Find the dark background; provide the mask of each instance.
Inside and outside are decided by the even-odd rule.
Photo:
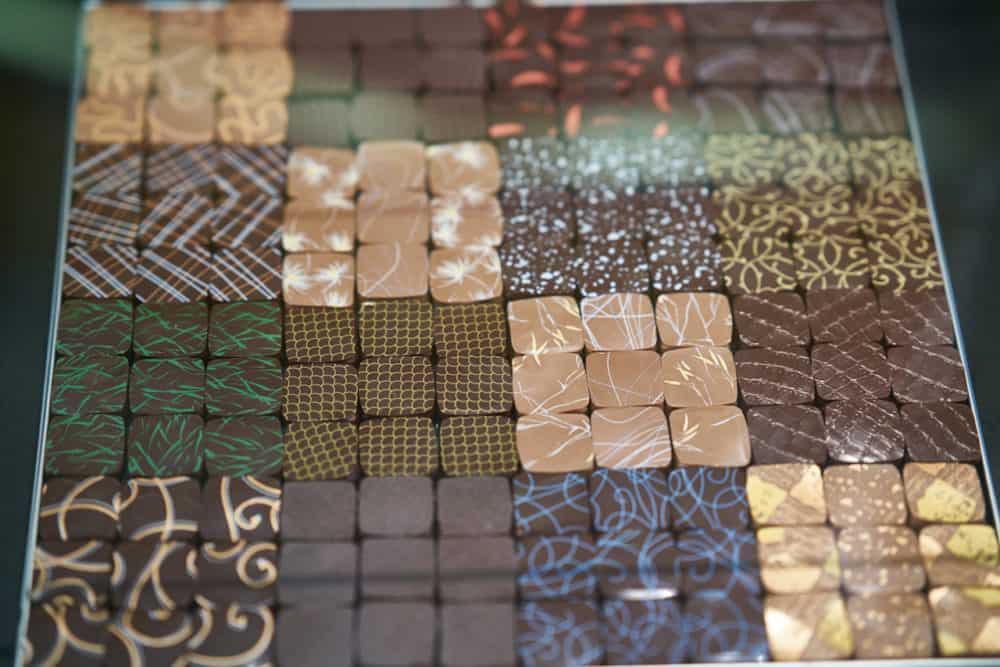
[[[0,330],[0,574],[0,663],[13,664],[24,598],[25,567],[40,446],[40,425],[45,396],[50,328],[55,295],[58,224],[64,208],[64,169],[68,153],[71,92],[80,2],[72,0],[4,0],[0,9],[0,207],[0,263],[3,273],[3,326]],[[994,479],[1000,481],[1000,356],[995,349],[1000,327],[1000,8],[995,0],[936,1],[932,0],[889,0],[890,14],[898,4],[899,32],[914,105],[911,131],[925,155],[931,202],[940,227],[943,260],[950,275],[965,352]]]

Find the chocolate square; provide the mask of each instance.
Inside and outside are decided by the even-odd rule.
[[[602,604],[607,657],[610,664],[645,664],[682,662],[687,648],[686,636],[679,603],[674,600],[633,600],[611,599]]]
[[[923,589],[926,579],[918,548],[917,538],[912,529],[904,526],[858,526],[846,528],[840,531],[837,541],[842,571],[844,588],[850,593],[862,595],[905,592],[918,592]]]
[[[882,329],[879,322],[878,306],[873,291],[866,289],[826,289],[807,292],[806,299],[810,329],[814,340],[821,343],[838,343],[863,340],[878,341],[882,339]]]
[[[821,28],[823,36],[830,40],[851,39],[875,39],[884,37],[887,32],[886,19],[882,7],[875,4],[857,0],[839,4],[835,7],[823,5],[817,7],[823,20]]]
[[[982,588],[940,587],[930,591],[928,595],[937,635],[937,642],[943,656],[971,656],[992,655],[996,653],[995,640],[990,628],[996,624],[997,614],[992,592]]]
[[[261,605],[232,603],[227,605],[214,605],[211,610],[202,608],[205,617],[204,624],[210,630],[198,638],[197,646],[198,655],[210,661],[229,662],[244,660],[262,662],[273,662],[273,643],[274,613],[269,607]],[[240,624],[228,624],[226,618],[241,618]]]
[[[639,165],[630,162],[629,145],[617,138],[593,137],[583,136],[568,144],[566,148],[566,157],[570,170],[570,185],[577,191],[588,188],[635,189],[639,187]]]
[[[515,535],[561,534],[588,531],[591,525],[587,477],[579,473],[557,474],[537,474],[525,470],[515,476],[513,481]]]
[[[677,541],[677,558],[673,567],[681,585],[683,595],[708,594],[725,597],[761,594],[761,585],[758,558],[758,543],[752,531],[740,529],[725,528],[721,529],[700,529],[685,531],[679,534]]]
[[[793,244],[798,283],[801,288],[810,292],[814,290],[848,289],[859,291],[868,285],[870,279],[868,260],[864,245],[860,236],[855,236],[816,233],[798,236]]]
[[[911,522],[918,525],[926,523],[967,523],[984,521],[985,513],[981,479],[975,467],[969,464],[957,463],[906,463],[903,469],[903,478],[907,504],[910,510]]]
[[[757,536],[761,566],[761,580],[766,590],[773,594],[796,594],[838,590],[840,583],[840,567],[833,529],[825,526],[774,526],[758,529]]]
[[[728,301],[725,296],[717,294],[682,293],[660,295],[656,302],[656,320],[660,343],[664,347],[671,347],[691,345],[728,345],[732,337],[732,315]]]
[[[355,582],[358,577],[358,546],[351,543],[313,543],[283,542],[281,550],[277,586],[278,599],[285,608],[330,603],[349,605],[355,601]]]
[[[546,198],[552,198],[569,186],[568,163],[565,144],[551,137],[525,137],[523,138],[511,138],[500,141],[498,149],[500,157],[503,180],[507,193],[517,193],[519,198],[526,198],[531,196],[533,192],[544,192]],[[563,193],[563,198],[568,201],[568,194]]]
[[[204,423],[200,415],[193,414],[183,415],[135,415],[131,421],[129,429],[127,469],[128,476],[170,477],[178,475],[192,475],[201,472],[204,453]]]
[[[804,348],[795,347],[737,350],[735,358],[737,376],[741,395],[746,405],[787,405],[809,403],[813,401],[815,393],[809,356]]]
[[[277,247],[257,248],[238,247],[219,249],[213,256],[213,274],[209,288],[209,293],[212,299],[217,302],[264,300],[277,299],[282,290],[282,277],[281,252]]]
[[[598,469],[590,476],[590,507],[594,517],[594,529],[600,533],[618,533],[625,530],[638,529],[649,531],[666,530],[670,524],[670,496],[663,471],[655,469],[634,469],[620,470]]]
[[[436,435],[432,421],[429,417],[398,417],[374,419],[363,422],[359,427],[358,438],[362,471],[368,476],[390,476],[430,475],[438,470],[439,458]]]
[[[822,14],[818,11],[818,7],[813,5],[806,5],[786,6],[781,4],[769,3],[759,7],[752,24],[753,34],[758,37],[773,38],[816,38],[824,25]]]
[[[218,203],[211,242],[217,247],[237,249],[244,245],[253,248],[262,247],[278,247],[281,238],[282,204],[281,199],[268,195],[257,193],[249,193],[223,197]]]
[[[440,360],[435,371],[435,381],[440,411],[445,415],[476,415],[505,413],[510,410],[512,403],[510,364],[500,356],[457,354]]]
[[[827,46],[826,55],[830,65],[835,85],[840,88],[882,88],[891,89],[899,87],[891,44],[886,42],[875,41],[851,44],[837,44]]]
[[[670,413],[669,418],[675,456],[679,465],[728,466],[746,466],[750,460],[750,449],[749,436],[745,419],[741,410],[733,406],[715,406],[709,407],[677,409]]]
[[[294,199],[285,206],[281,235],[282,248],[287,252],[353,252],[355,244],[355,209],[353,200],[345,199],[338,187],[331,185],[329,190],[319,195],[319,199]]]
[[[256,99],[234,95],[226,95],[217,104],[216,137],[224,144],[249,144],[272,145],[284,144],[289,139],[289,112],[284,98],[270,99]],[[258,122],[251,124],[245,121],[249,118],[254,118]],[[289,74],[289,89],[291,83]]]
[[[518,470],[518,462],[513,421],[507,415],[481,415],[475,416],[447,417],[440,422],[440,446],[443,472],[448,475],[477,475],[510,474]]]
[[[292,95],[297,96],[351,95],[355,90],[355,62],[350,48],[326,43],[317,48],[302,49],[292,53],[294,74]]]
[[[210,475],[223,475],[237,477],[245,475],[276,475],[281,471],[284,451],[281,425],[276,417],[247,416],[243,417],[227,417],[209,420],[205,425],[203,439],[205,470]]]
[[[700,240],[687,236],[682,237],[667,237],[651,240],[647,244],[647,248],[652,288],[659,292],[707,291],[722,289],[722,280],[720,272],[721,258],[715,242],[708,240]]]
[[[432,193],[437,196],[453,193],[460,193],[475,198],[484,194],[494,194],[500,189],[501,179],[499,156],[493,144],[483,141],[462,141],[431,146],[426,149],[426,156],[428,164],[428,186]]]
[[[189,303],[204,300],[208,294],[209,283],[213,275],[211,256],[207,250],[198,246],[186,246],[179,248],[162,247],[144,249],[140,254],[136,269],[135,295],[139,302]]]
[[[203,539],[224,542],[275,540],[278,534],[282,491],[280,482],[276,479],[247,476],[238,478],[224,477],[208,477],[202,490],[199,523],[200,534]]]
[[[514,605],[510,603],[444,605],[440,610],[441,638],[441,664],[447,667],[471,664],[482,660],[482,655],[490,656],[490,660],[501,665],[511,665],[515,664],[514,647],[515,640],[514,627]]]
[[[675,530],[733,528],[741,528],[749,525],[749,507],[747,499],[745,470],[738,468],[714,468],[693,466],[674,469],[668,474],[667,483],[670,512]]]
[[[478,246],[466,246],[457,248],[440,248],[431,251],[429,270],[430,293],[437,303],[468,303],[490,301],[502,296],[502,274],[499,256],[494,248]]]
[[[316,97],[290,98],[288,104],[287,138],[290,145],[295,146],[350,147],[351,133],[350,109],[347,102],[336,98]]]
[[[351,20],[351,14],[341,11],[328,10],[320,11],[313,9],[291,10],[290,42],[296,51],[313,51],[333,45],[338,46],[348,46],[352,43]]]
[[[420,117],[420,135],[427,141],[432,143],[465,139],[475,139],[484,137],[487,132],[485,103],[480,95],[464,94],[450,94],[430,92],[421,98],[419,111]]]
[[[784,240],[793,232],[804,226],[803,215],[799,209],[792,205],[794,198],[789,192],[777,185],[762,184],[751,186],[724,185],[713,193],[709,208],[716,220],[717,227],[725,237],[737,239],[745,234]]]
[[[650,349],[656,346],[656,328],[652,304],[646,294],[630,293],[588,297],[581,300],[581,315],[587,349],[591,351],[617,351]]]
[[[408,192],[385,190],[368,190],[361,193],[357,203],[357,240],[362,243],[403,244],[427,243],[430,232],[429,200],[424,192]]]
[[[367,599],[432,599],[436,587],[435,554],[434,540],[429,538],[384,538],[380,539],[365,539],[361,544],[361,595]]]
[[[726,288],[733,294],[753,294],[790,291],[796,286],[795,265],[791,251],[787,243],[778,239],[747,233],[720,241],[721,268]]]
[[[434,409],[434,373],[430,360],[425,357],[411,356],[407,357],[375,357],[362,360],[358,372],[358,392],[362,411],[368,416],[399,416],[428,414]]]
[[[44,467],[46,475],[71,475],[75,476],[98,475],[117,475],[122,469],[125,450],[125,428],[121,416],[95,414],[54,417],[50,420],[46,434]]]
[[[603,564],[606,549],[599,551],[590,535],[580,533],[549,536],[544,535],[521,538],[517,540],[516,549],[518,564],[518,589],[522,600],[532,600],[566,598],[589,598],[597,591],[599,566]]]
[[[215,359],[208,362],[205,380],[205,404],[207,412],[211,415],[223,415],[228,416],[277,414],[281,408],[282,386],[282,372],[280,363],[276,358],[259,357],[243,359]]]
[[[819,464],[825,463],[827,458],[827,433],[821,412],[817,408],[810,406],[769,406],[751,408],[746,412],[751,445],[753,462],[759,464],[791,463],[796,462],[802,463],[813,462]]]
[[[586,415],[572,414],[555,414],[551,415],[528,415],[519,418],[516,429],[516,441],[519,458],[525,470],[542,473],[558,473],[576,471],[588,471],[593,467],[594,459],[590,420]]]
[[[778,661],[846,659],[852,655],[854,646],[850,623],[844,601],[838,592],[772,596],[765,597],[764,618],[772,657]],[[789,621],[804,629],[802,635],[792,642],[787,630]]]
[[[99,352],[113,354],[123,354],[130,350],[133,332],[132,314],[134,309],[128,300],[118,299],[101,301],[86,299],[70,299],[64,301],[60,309],[56,349],[59,354],[72,355],[88,352]]]
[[[289,424],[285,437],[285,455],[283,465],[283,473],[286,480],[299,480],[308,481],[334,479],[351,477],[356,473],[358,466],[358,436],[353,424],[345,422],[297,422]]]
[[[161,542],[148,541],[136,543],[124,542],[116,545],[114,557],[119,567],[111,587],[111,601],[117,608],[130,610],[139,609],[154,612],[184,608],[192,602],[196,587],[195,575],[188,568],[187,564],[195,559],[196,547],[186,543],[174,541]]]
[[[289,10],[283,5],[276,6],[266,3],[242,3],[235,6],[225,6],[221,15],[222,45],[227,46],[241,46],[258,47],[283,45],[287,40],[290,23]]]
[[[242,541],[236,543],[222,542],[203,542],[198,551],[196,566],[200,598],[216,604],[236,603],[269,606],[275,604],[278,567],[278,547],[272,542],[250,542]]]
[[[63,270],[63,295],[67,297],[85,297],[103,299],[132,296],[136,277],[137,254],[133,247],[125,246],[103,245],[87,248],[74,246],[67,250]]]
[[[336,308],[348,308],[353,305],[355,296],[355,258],[349,254],[343,253],[307,253],[285,256],[282,272],[282,291],[285,304],[291,306],[312,306]]]
[[[589,393],[582,359],[579,355],[570,353],[552,353],[541,355],[517,356],[512,361],[513,395],[515,407],[520,414],[552,414],[564,412],[584,412],[589,404]]]
[[[350,664],[354,655],[353,634],[355,625],[355,612],[353,608],[343,608],[326,603],[313,605],[283,608],[278,616],[275,639],[276,643],[276,653],[279,664],[315,665],[332,664]],[[325,620],[325,631],[321,633],[314,632],[311,625],[319,613]]]
[[[285,190],[286,173],[289,151],[284,145],[226,145],[219,147],[214,177],[217,193],[224,199],[234,198],[241,194],[265,195],[274,198],[280,198]]]
[[[50,411],[56,415],[82,415],[98,413],[119,413],[124,406],[127,397],[128,377],[128,361],[125,357],[102,354],[80,354],[56,359],[53,372]]]
[[[888,398],[890,393],[890,368],[882,347],[876,343],[866,342],[846,342],[844,343],[815,345],[812,350],[812,371],[818,397],[826,400],[857,399],[855,398],[876,399]]]
[[[748,187],[764,185],[778,182],[786,167],[784,157],[788,145],[784,141],[762,134],[747,133],[747,134],[710,135],[707,141],[705,151],[709,178],[718,185],[732,184]]]
[[[162,661],[167,663],[184,659],[187,644],[195,630],[190,613],[185,610],[163,611],[133,610],[120,610],[107,626],[108,639],[105,665],[127,665],[134,655],[142,655],[147,661]]]
[[[133,345],[136,355],[140,357],[167,357],[200,356],[205,353],[208,330],[208,306],[203,303],[150,303],[138,305],[135,310],[135,327]]]
[[[368,356],[376,356],[430,355],[433,349],[432,326],[433,317],[431,303],[413,300],[388,300],[362,303],[358,316],[358,324],[362,354]],[[348,311],[343,311],[346,318],[352,322],[352,338],[353,336],[353,314]],[[320,309],[318,313],[329,312]]]
[[[677,596],[679,584],[675,567],[678,557],[673,535],[667,532],[648,532],[636,530],[629,530],[622,533],[609,533],[598,536],[596,540],[596,549],[600,561],[589,567],[597,574],[600,593],[606,598],[645,599],[659,599]]]
[[[948,401],[957,402],[967,400],[968,396],[963,363],[955,347],[945,346],[924,347],[920,346],[890,347],[887,354],[890,368],[893,395],[899,401],[905,403],[926,403],[940,401]]]
[[[349,482],[315,482],[286,482],[282,490],[280,523],[282,539],[290,541],[319,541],[352,540],[355,536],[357,520],[357,493],[354,485]],[[336,509],[329,512],[315,512],[318,507]]]
[[[398,92],[366,91],[354,97],[349,112],[349,119],[351,134],[354,138],[361,141],[383,139],[411,139],[417,136],[419,125],[419,109],[414,95]]]
[[[325,308],[288,306],[285,310],[285,350],[290,363],[304,363],[352,362],[356,356],[357,337],[355,330],[354,314],[351,310],[343,308]],[[280,335],[280,322],[277,326]]]
[[[421,79],[430,91],[462,92],[484,92],[487,86],[487,70],[488,62],[486,56],[479,48],[445,47],[429,49],[418,64],[422,66]]]
[[[480,245],[497,247],[502,243],[504,222],[501,208],[497,197],[484,195],[470,190],[449,193],[431,200],[431,237],[435,245],[441,247],[456,247],[466,245]]]
[[[903,455],[904,447],[902,424],[895,405],[888,401],[846,400],[829,403],[824,408],[828,436],[827,445],[830,456],[835,461],[847,463],[897,462]]]
[[[746,487],[751,516],[755,525],[788,525],[821,524],[827,520],[827,509],[821,472],[817,464],[787,463],[770,465],[753,465],[748,468]]]
[[[802,297],[796,293],[785,293],[746,295],[736,297],[733,302],[733,314],[739,339],[742,344],[752,347],[770,346],[803,345],[809,342],[809,331]]]
[[[102,243],[132,245],[138,238],[142,216],[142,203],[137,193],[124,193],[126,194],[85,192],[73,194],[67,227],[67,239],[70,244],[93,245]]]
[[[315,202],[320,205],[341,208],[347,199],[352,199],[356,191],[359,176],[355,163],[354,151],[347,149],[308,147],[299,147],[292,150],[287,163],[287,192],[290,197]]]
[[[140,143],[143,138],[143,122],[145,115],[145,95],[115,98],[90,96],[82,97],[77,106],[74,138],[77,143]]]
[[[683,609],[683,619],[688,645],[688,655],[692,660],[709,662],[733,660],[758,662],[767,660],[769,656],[764,626],[762,601],[755,595],[724,596],[711,594],[692,595],[685,603]]]
[[[249,101],[263,97],[259,92],[262,87],[268,87],[268,99],[285,98],[291,93],[293,79],[293,65],[290,54],[287,50],[279,48],[237,48],[227,50],[221,54],[218,85],[224,96],[238,96]]]
[[[583,347],[582,324],[577,303],[571,297],[542,297],[513,301],[507,303],[507,321],[510,328],[511,345],[515,353],[524,354],[550,354],[581,351]]]
[[[840,130],[844,135],[890,135],[907,133],[907,123],[902,99],[897,91],[837,89],[834,96],[834,103]]]
[[[211,142],[217,126],[215,100],[210,86],[200,87],[201,82],[177,80],[177,68],[172,72],[164,66],[158,76],[159,92],[148,99],[145,123],[147,141],[158,144],[175,143],[183,144],[190,143],[201,144]],[[191,67],[199,60],[207,69],[212,66],[215,54],[208,50],[200,51],[189,49],[187,54],[200,53],[195,58],[187,58],[186,66]],[[179,89],[177,93],[172,93],[171,89]],[[160,56],[168,59],[172,55]],[[161,60],[161,67],[166,63]],[[205,80],[209,77],[201,75]],[[185,90],[186,85],[192,86]]]
[[[853,181],[858,187],[871,189],[889,186],[898,181],[920,181],[921,178],[914,147],[909,138],[897,137],[864,137],[852,139],[847,142]]]
[[[425,43],[433,45],[479,45],[486,39],[486,24],[479,12],[470,7],[455,7],[453,8],[429,9],[418,12],[416,17],[418,33]]]
[[[437,522],[441,536],[506,534],[510,530],[512,511],[512,500],[509,480],[502,477],[463,477],[459,478],[446,478],[439,481],[437,487]]]
[[[745,86],[716,86],[700,87],[692,92],[689,100],[681,99],[675,108],[678,112],[676,121],[686,129],[695,129],[710,133],[757,133],[763,131],[764,122],[756,88]]]
[[[966,524],[962,525],[931,525],[921,529],[919,539],[919,550],[931,586],[992,586],[1000,572],[1000,550],[995,529],[989,525]]]
[[[944,289],[933,289],[920,292],[904,291],[899,293],[888,290],[879,291],[878,297],[881,313],[880,321],[889,345],[951,345],[954,341],[953,326]]]
[[[361,534],[368,537],[403,537],[424,536],[431,533],[434,515],[434,493],[432,480],[424,478],[367,478],[362,480],[359,493],[359,525]],[[407,512],[400,512],[399,508],[405,504]]]
[[[836,526],[905,524],[907,517],[902,481],[895,467],[888,464],[858,464],[831,467],[824,471],[824,485],[831,523]],[[857,503],[858,498],[865,498],[865,502]]]
[[[547,240],[543,237],[537,238],[533,237],[515,240],[505,244],[501,254],[504,288],[508,298],[560,295],[572,295],[576,292],[577,279],[574,267],[576,259],[574,248],[563,240]]]
[[[192,145],[169,144],[151,147],[145,156],[144,186],[147,193],[172,192],[204,192],[211,189],[216,168],[216,147],[210,144]]]
[[[669,188],[666,193],[668,201],[660,203],[672,217],[678,214],[683,221],[689,214],[697,217],[701,216],[700,210],[684,210],[684,200],[690,201],[691,196],[706,192],[703,188],[688,187],[702,184],[707,180],[703,138],[699,134],[684,132],[672,132],[665,136],[639,140],[630,145],[631,161],[637,164],[640,170],[640,180],[648,188]],[[686,186],[675,190],[679,186]]]
[[[100,144],[81,143],[76,145],[72,174],[73,191],[100,193],[138,193],[142,174],[143,152],[140,145],[124,143]]]
[[[775,84],[807,84],[822,86],[831,82],[830,68],[822,51],[814,45],[804,42],[794,42],[776,41],[767,43],[759,50],[765,82]]]
[[[937,289],[944,285],[938,257],[930,235],[922,233],[909,238],[884,238],[873,239],[868,243],[869,261],[871,268],[873,286],[901,291],[912,289],[917,291]]]
[[[556,53],[550,42],[540,40],[536,42],[524,44],[519,48],[500,48],[489,51],[488,55],[490,75],[494,90],[519,93],[522,88],[545,90],[555,89],[558,84]]]
[[[201,509],[200,488],[197,480],[185,477],[164,478],[132,478],[127,481],[118,503],[122,539],[128,541],[167,542],[171,540],[193,541],[198,532],[198,517]]]
[[[284,390],[281,395],[283,416],[290,422],[301,421],[355,420],[358,395],[358,382],[357,371],[351,366],[344,364],[289,365],[284,376]]]
[[[737,373],[732,353],[728,347],[718,346],[698,346],[678,348],[664,352],[661,357],[661,368],[664,398],[669,407],[704,407],[737,402]]]
[[[122,488],[117,479],[101,476],[94,476],[80,479],[54,478],[43,483],[39,505],[38,536],[41,541],[60,541],[67,542],[94,539],[111,541],[118,536],[118,511],[114,500]]]
[[[582,243],[606,241],[619,241],[633,237],[640,241],[644,232],[645,217],[633,191],[607,188],[587,188],[576,192],[574,198],[575,216],[578,235]]]
[[[208,337],[209,354],[214,357],[233,357],[270,356],[279,354],[281,350],[282,333],[280,305],[274,302],[262,301],[258,302],[241,302],[226,304],[216,304],[211,307]]]
[[[576,219],[572,200],[569,194],[561,190],[554,190],[547,187],[530,186],[516,189],[508,188],[501,193],[500,200],[505,220],[505,234],[508,239],[526,240],[537,237],[570,241],[576,232]],[[523,165],[504,165],[505,183],[512,169],[531,169]],[[533,176],[530,180],[537,180],[541,176]]]
[[[368,245],[359,247],[357,255],[357,290],[360,297],[368,299],[421,297],[427,294],[429,283],[429,262],[425,246],[416,244],[408,245],[395,244],[391,245]]]
[[[847,605],[855,646],[855,656],[859,659],[883,659],[928,658],[934,655],[934,642],[930,611],[925,597],[920,594],[894,594],[867,596],[852,596],[848,598]]]
[[[435,634],[435,608],[432,602],[365,602],[360,609],[358,648],[362,664],[397,664],[432,665],[434,658]]]
[[[672,458],[669,430],[661,407],[644,407],[603,408],[592,412],[593,446],[597,465],[607,468],[629,468],[668,467]]]
[[[443,602],[461,602],[485,600],[514,600],[516,593],[515,585],[517,565],[513,539],[505,537],[443,538],[437,541],[438,581],[438,593]]]
[[[835,121],[829,94],[823,89],[802,88],[798,89],[773,87],[765,89],[761,96],[760,107],[764,129],[778,135],[795,135],[807,132],[829,132],[833,130]]]
[[[36,603],[69,599],[77,600],[93,608],[104,607],[108,600],[108,589],[111,583],[111,545],[97,540],[86,542],[40,542],[35,546],[31,570],[31,601]]]
[[[763,69],[757,47],[749,43],[712,43],[695,44],[692,50],[693,70],[694,77],[700,84],[756,84],[763,80]]]
[[[521,603],[517,619],[516,651],[522,663],[543,667],[554,667],[570,664],[597,664],[603,661],[605,654],[605,639],[597,605],[593,601],[546,600]]]
[[[620,351],[616,352],[593,352],[587,356],[587,376],[592,404],[597,408],[654,405],[660,404],[663,400],[663,383],[659,356],[653,351]]]
[[[944,403],[922,405],[906,405],[901,407],[902,429],[909,458],[916,461],[960,461],[975,462],[981,459],[981,447],[972,410],[964,405]]]

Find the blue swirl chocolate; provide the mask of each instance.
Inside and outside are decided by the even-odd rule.
[[[571,534],[558,536],[541,536],[526,538],[517,542],[516,549],[518,564],[518,586],[522,599],[547,599],[573,597],[578,598],[587,598],[593,595],[597,587],[597,567],[599,563],[598,552],[590,535]]]
[[[713,591],[727,595],[744,594],[759,594],[761,588],[756,539],[752,531],[733,529],[702,529],[681,533],[677,540],[678,557],[675,561],[675,573],[679,580],[681,589],[685,594],[704,593]]]
[[[684,660],[688,644],[679,602],[672,600],[616,600],[605,601],[603,612],[607,658],[609,664],[635,664],[678,663]]]
[[[588,504],[588,486],[586,476],[577,473],[561,474],[539,474],[523,471],[513,479],[515,530],[517,535],[553,534],[557,535],[590,530],[590,508]]]
[[[651,531],[666,530],[670,524],[670,496],[664,471],[656,469],[633,469],[623,470],[601,469],[593,473],[590,480],[590,506],[593,517],[594,530],[600,533],[611,532],[637,528]]]
[[[671,472],[667,480],[674,528],[678,530],[699,529],[741,528],[749,525],[749,507],[746,494],[746,479],[745,470],[741,468],[699,467],[682,467]]]
[[[523,667],[564,667],[568,665],[580,665],[599,664],[603,662],[604,649],[597,607],[593,602],[528,602],[521,605],[518,616],[516,645],[517,653]]]
[[[691,596],[685,603],[683,616],[689,659],[698,662],[738,661],[743,662],[755,662],[768,660],[768,648],[764,625],[761,600],[752,595],[707,594]]]

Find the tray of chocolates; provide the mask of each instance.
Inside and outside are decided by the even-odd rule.
[[[318,9],[260,0],[181,8],[104,2],[87,11],[82,37],[61,293],[22,661],[26,665],[534,666],[888,661],[986,665],[1000,656],[1000,547],[975,413],[883,8],[872,0],[547,7],[509,0],[479,9]]]

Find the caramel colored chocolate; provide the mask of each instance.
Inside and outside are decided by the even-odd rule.
[[[595,407],[630,407],[662,404],[663,397],[659,358],[654,351],[620,351],[618,352],[597,352],[589,354],[586,359],[587,377],[592,402]]]
[[[750,461],[750,446],[747,426],[741,409],[731,406],[714,406],[716,407],[678,409],[670,413],[669,420],[678,465],[722,466],[726,467],[747,465]]]
[[[381,190],[394,191],[403,190],[424,191],[426,182],[426,168],[423,143],[413,141],[387,141],[366,141],[361,144],[358,150],[356,163],[360,178],[359,187],[363,190]]]
[[[1000,586],[1000,550],[995,529],[990,525],[960,524],[956,525],[931,525],[921,529],[919,537],[919,548],[930,584],[934,586]]]
[[[357,278],[358,292],[361,297],[369,299],[400,298],[423,296],[428,292],[428,266],[427,249],[422,245],[381,244],[360,246],[357,253]]]
[[[75,138],[78,143],[136,143],[142,141],[145,103],[144,97],[117,98],[102,98],[90,96],[79,99],[76,111]]]
[[[843,659],[850,658],[854,651],[854,642],[850,623],[844,602],[839,593],[833,592],[825,593],[768,596],[765,600],[764,619],[772,657],[780,661]]]
[[[225,5],[222,11],[222,43],[227,46],[243,46],[258,47],[281,46],[286,43],[290,29],[290,17],[288,8],[283,4],[264,1],[242,2]]]
[[[306,254],[290,255],[285,258],[282,274],[283,295],[286,304],[300,306],[350,307],[354,302],[354,259],[350,254],[328,253],[310,253]]]
[[[511,345],[515,353],[530,355],[564,352],[580,352],[583,347],[583,331],[579,308],[575,300],[570,297],[541,297],[537,298],[512,301],[507,304],[507,320],[510,332]]]
[[[473,246],[458,248],[443,248],[432,250],[430,257],[430,291],[434,299],[441,303],[469,303],[494,300],[502,295],[501,265],[497,252],[492,248]]]
[[[845,589],[850,593],[861,594],[875,594],[893,592],[918,592],[923,589],[926,579],[918,550],[916,536],[911,528],[903,526],[858,526],[842,529],[838,536],[838,545]]]
[[[727,345],[731,342],[733,321],[728,299],[724,295],[708,293],[679,293],[659,295],[656,304],[656,322],[661,345],[665,347],[696,345]]]
[[[500,189],[501,179],[499,157],[496,149],[491,143],[467,141],[428,147],[426,151],[429,175],[429,189],[435,195],[442,195],[450,193],[473,193],[494,194]]]
[[[222,57],[219,75],[219,87],[225,96],[235,96],[249,100],[259,101],[265,99],[282,99],[291,93],[293,80],[293,67],[291,57],[287,50],[280,48],[241,48],[228,51]]]
[[[346,200],[334,207],[328,207],[312,200],[291,200],[284,208],[284,218],[281,230],[282,246],[286,253],[321,253],[326,252],[353,253],[355,244],[355,211],[353,203]]]
[[[523,469],[530,472],[555,473],[590,470],[593,466],[594,458],[590,419],[585,415],[562,414],[558,415],[536,415],[522,416],[518,421],[516,427],[516,445]]]
[[[355,154],[352,150],[301,146],[292,150],[288,163],[287,174],[287,190],[290,197],[309,200],[323,206],[334,207],[352,198],[357,188],[359,176],[355,161]]]
[[[360,243],[377,244],[422,244],[428,241],[430,230],[429,202],[425,193],[418,192],[375,190],[362,192],[357,202],[357,236]]]
[[[584,412],[589,404],[589,394],[586,374],[582,360],[578,354],[570,353],[551,353],[553,354],[516,356],[512,363],[514,406],[520,414],[553,414],[567,412]]]
[[[932,589],[928,595],[936,628],[937,644],[943,656],[995,655],[1000,653],[1000,634],[995,630],[1000,623],[1000,590],[993,588],[967,587],[942,587]]]
[[[930,612],[926,599],[922,594],[910,593],[891,593],[850,597],[846,603],[855,643],[855,657],[859,659],[883,659],[926,658],[934,655],[934,643]]]
[[[731,351],[726,347],[699,346],[680,348],[664,352],[661,358],[661,370],[663,381],[663,391],[668,407],[704,407],[735,403],[737,398],[736,369]]]
[[[430,203],[431,236],[436,246],[443,247],[451,247],[471,245],[498,247],[503,239],[503,217],[500,205],[496,197],[483,195],[476,193],[469,195],[458,192],[433,198]]]
[[[985,520],[985,507],[980,478],[976,468],[969,464],[955,463],[907,463],[902,470],[907,502],[913,523],[960,523],[979,522]]]
[[[820,467],[813,464],[790,463],[784,464],[750,466],[747,472],[747,492],[752,518],[756,525],[796,525],[825,523],[827,516],[827,507]]]
[[[888,464],[855,464],[840,466],[832,466],[823,471],[824,488],[831,524],[838,527],[858,525],[876,525],[905,524],[907,513],[902,481],[895,466]]]
[[[652,304],[646,294],[627,293],[584,298],[581,302],[581,314],[587,350],[600,351],[631,350],[652,349],[656,344],[656,326]]]
[[[284,98],[259,100],[230,95],[222,98],[217,104],[216,138],[221,142],[229,144],[282,144],[287,137],[288,123],[288,113]]]
[[[190,144],[212,143],[215,127],[215,102],[211,94],[189,96],[181,100],[160,94],[150,99],[146,112],[147,138],[151,143]]]
[[[624,469],[631,468],[669,468],[672,458],[671,441],[666,419],[660,407],[628,407],[624,408],[606,408],[595,410],[591,416],[593,443],[597,465],[606,468]]]
[[[824,526],[774,526],[762,528],[757,531],[758,550],[761,567],[761,580],[768,593],[788,594],[839,590],[841,571],[833,530]]]

